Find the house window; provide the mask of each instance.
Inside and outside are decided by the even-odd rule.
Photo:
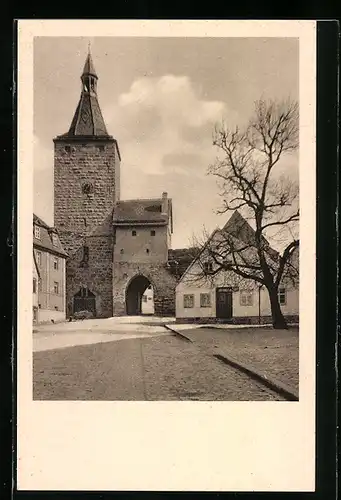
[[[250,291],[241,291],[240,294],[240,305],[243,306],[252,306],[253,304],[253,293]]]
[[[184,308],[193,308],[194,306],[194,295],[192,294],[186,294],[183,296],[184,302]]]
[[[132,230],[132,236],[136,236],[136,230]]]
[[[209,293],[201,293],[200,296],[200,307],[211,307],[211,294]]]
[[[59,266],[59,263],[58,258],[54,258],[54,262],[53,267],[54,265],[54,270],[58,270]]]
[[[155,230],[151,230],[150,234],[152,235],[150,236],[155,236]]]
[[[59,294],[59,284],[58,282],[54,282],[54,292],[55,294]]]
[[[212,273],[213,271],[213,263],[209,261],[203,263],[203,269],[206,274]]]
[[[35,224],[34,231],[34,235],[36,239],[40,239],[40,227],[36,225]]]
[[[36,278],[33,278],[33,292],[34,294],[37,293],[37,282]]]
[[[52,233],[52,242],[54,246],[57,246],[58,244],[58,238],[56,234],[54,233]]]
[[[146,252],[148,255],[150,251],[147,247]]]
[[[42,252],[38,251],[36,253],[36,260],[38,265],[40,266],[41,264],[41,253]]]
[[[279,304],[281,305],[285,305],[286,303],[286,289],[284,287],[280,287],[278,291],[278,296]]]
[[[147,300],[147,296],[143,295],[142,300],[144,301],[142,302],[147,302],[148,298]]]
[[[124,249],[121,249],[120,252],[120,254],[124,254]]]
[[[38,281],[38,291],[40,291],[41,293],[42,289],[42,281],[40,278]]]
[[[55,310],[58,311],[59,310],[57,305],[56,307],[55,305]]]

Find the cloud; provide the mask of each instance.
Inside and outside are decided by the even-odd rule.
[[[145,77],[134,81],[130,87],[129,91],[120,95],[117,103],[108,114],[109,119],[108,130],[119,131],[118,140],[122,154],[122,187],[123,193],[129,180],[131,169],[138,169],[141,176],[151,174],[163,175],[170,173],[181,173],[185,175],[193,175],[193,163],[194,159],[197,166],[196,173],[200,175],[205,173],[208,164],[212,161],[214,154],[211,137],[214,124],[222,119],[226,106],[222,101],[207,101],[187,76],[164,75],[158,78]]]
[[[53,224],[53,147],[52,140],[50,147],[45,146],[39,138],[34,134],[33,141],[34,167],[34,212],[45,220],[49,224]]]

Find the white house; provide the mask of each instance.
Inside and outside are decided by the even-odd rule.
[[[142,296],[142,302],[141,309],[142,315],[153,315],[154,313],[154,294],[152,285],[150,285],[145,291]]]
[[[214,275],[215,263],[210,260],[208,250],[206,255],[208,244],[219,244],[222,240],[222,230],[217,229],[211,236],[201,253],[190,265],[182,276],[176,288],[176,317],[178,322],[213,322],[218,321],[236,323],[250,323],[254,324],[271,322],[271,308],[268,293],[265,287],[261,287],[254,281],[242,278],[230,271],[221,270]],[[278,290],[279,301],[283,315],[290,321],[298,322],[299,308],[299,294],[298,283],[293,284],[285,275]],[[233,234],[232,228],[244,238],[246,233],[249,240],[254,231],[238,212],[235,212],[224,229],[229,231]],[[298,250],[293,253],[298,265]],[[202,272],[202,267],[206,268],[207,274]],[[270,249],[270,254],[275,251]]]

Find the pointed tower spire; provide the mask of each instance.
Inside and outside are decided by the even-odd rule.
[[[95,70],[91,54],[90,45],[90,41],[88,44],[88,54],[85,63],[83,71],[82,76],[90,75],[96,77],[94,78],[98,78]]]
[[[90,43],[83,71],[81,76],[82,88],[80,99],[69,130],[65,136],[71,137],[78,136],[105,136],[109,137],[103,118],[98,101],[97,94],[97,87],[98,77],[93,62],[90,50]]]

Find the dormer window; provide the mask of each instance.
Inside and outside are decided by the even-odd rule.
[[[206,274],[209,274],[213,272],[213,266],[212,262],[211,262],[208,261],[203,263],[203,269]]]
[[[56,234],[54,233],[52,233],[52,242],[54,246],[57,246],[58,244],[58,238]]]
[[[40,227],[36,225],[34,227],[34,235],[36,239],[40,239]]]

